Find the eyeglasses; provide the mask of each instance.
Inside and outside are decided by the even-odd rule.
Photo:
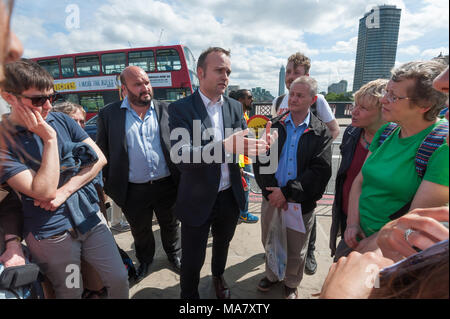
[[[394,95],[391,91],[389,92],[383,89],[381,93],[383,97],[387,99],[389,103],[395,103],[400,100],[407,99],[409,99],[409,97],[398,97]]]
[[[22,98],[26,98],[31,100],[32,105],[36,107],[40,107],[42,106],[49,100],[51,104],[60,99],[61,99],[62,96],[58,93],[54,93],[50,95],[46,96],[34,96],[32,97],[19,94],[14,94],[13,92],[14,95]]]

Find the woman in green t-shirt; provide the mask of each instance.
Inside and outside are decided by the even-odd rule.
[[[383,105],[382,109],[383,119],[389,122],[394,122],[399,125],[390,136],[380,145],[379,139],[386,126],[382,126],[375,136],[370,146],[368,155],[361,171],[355,180],[350,191],[349,210],[344,238],[348,246],[359,251],[373,250],[376,246],[376,241],[370,239],[359,241],[374,234],[389,221],[389,217],[411,202],[410,209],[442,206],[448,203],[449,197],[449,151],[446,142],[437,148],[429,159],[426,171],[423,178],[419,177],[415,168],[415,159],[417,150],[425,138],[434,128],[445,120],[439,120],[437,116],[444,106],[447,96],[433,89],[433,80],[445,69],[445,65],[435,61],[410,62],[392,70],[392,76],[380,101]]]

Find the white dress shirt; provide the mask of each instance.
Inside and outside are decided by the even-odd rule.
[[[218,101],[212,101],[202,93],[200,89],[199,90],[200,95],[205,106],[214,129],[214,141],[222,141],[224,138],[224,129],[222,108],[224,101],[222,94]],[[230,187],[231,185],[229,174],[229,169],[227,163],[223,163],[221,166],[221,174],[220,183],[218,191],[222,191]]]

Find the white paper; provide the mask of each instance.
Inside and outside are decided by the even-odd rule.
[[[284,222],[286,226],[286,227],[299,232],[306,233],[306,231],[303,219],[302,213],[301,204],[295,203],[288,203],[288,209],[282,212],[283,214]]]

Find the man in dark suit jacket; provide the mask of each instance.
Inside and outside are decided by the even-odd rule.
[[[169,136],[167,103],[152,99],[153,91],[147,74],[140,68],[132,65],[123,70],[120,77],[123,92],[126,97],[123,101],[110,104],[99,111],[97,124],[98,128],[97,143],[107,158],[108,162],[103,171],[105,181],[104,190],[123,211],[130,225],[136,248],[136,256],[140,263],[137,282],[141,280],[147,275],[149,266],[152,263],[155,251],[155,244],[152,228],[153,210],[161,227],[161,238],[163,247],[170,261],[177,270],[180,268],[178,222],[173,213],[176,197],[178,174],[177,168],[171,163],[169,152],[170,145]]]
[[[181,174],[175,214],[181,220],[182,254],[180,283],[182,299],[199,299],[198,287],[201,269],[204,263],[209,231],[211,227],[213,239],[212,256],[212,275],[217,297],[221,299],[230,297],[230,291],[223,277],[226,263],[229,244],[234,234],[240,211],[244,206],[244,195],[237,155],[231,153],[238,153],[237,146],[247,145],[250,150],[243,150],[244,154],[254,155],[258,146],[264,153],[267,145],[266,141],[243,138],[247,132],[241,104],[235,100],[222,96],[228,84],[231,67],[229,52],[221,48],[209,48],[199,57],[197,71],[201,87],[192,95],[169,105],[169,121],[172,145],[171,158],[177,164]],[[241,131],[233,134],[237,130]]]

